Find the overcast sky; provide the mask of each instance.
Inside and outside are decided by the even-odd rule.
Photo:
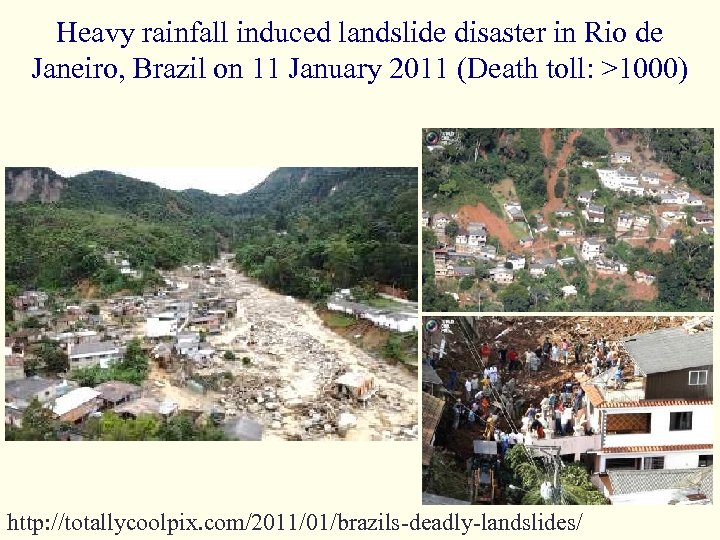
[[[217,194],[240,193],[247,191],[265,179],[276,168],[124,168],[104,167],[82,168],[50,167],[65,178],[95,169],[108,170],[141,180],[151,182],[168,189],[179,190],[193,188]]]

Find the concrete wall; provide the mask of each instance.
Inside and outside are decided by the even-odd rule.
[[[147,337],[161,337],[174,336],[177,332],[177,319],[170,320],[162,319],[155,317],[148,317],[146,320],[146,329],[145,333]]]
[[[677,469],[694,468],[698,467],[699,455],[712,454],[712,450],[705,450],[703,451],[675,452],[656,452],[612,454],[600,456],[600,467],[598,472],[606,472],[606,463],[608,459],[619,458],[632,458],[659,457],[664,456],[664,469]]]
[[[651,434],[625,434],[621,435],[609,434],[605,436],[604,447],[664,445],[697,444],[713,444],[713,430],[712,405],[679,405],[681,406],[608,409],[608,416],[614,412],[619,414],[638,413],[651,413]],[[670,413],[692,411],[692,430],[670,431]]]

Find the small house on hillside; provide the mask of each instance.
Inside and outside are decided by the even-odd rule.
[[[619,163],[617,164],[632,163],[632,156],[630,152],[622,151],[616,151],[611,156],[611,163]]]

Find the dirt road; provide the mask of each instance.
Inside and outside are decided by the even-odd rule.
[[[545,169],[545,174],[547,182],[547,187],[548,201],[543,208],[543,214],[547,222],[551,214],[563,206],[562,197],[555,197],[555,187],[558,180],[559,171],[566,167],[568,157],[572,152],[575,139],[581,134],[581,130],[575,130],[569,134],[568,139],[558,153],[555,164]],[[544,129],[541,137],[543,149],[546,158],[550,159],[553,146],[551,129]],[[567,194],[567,184],[565,183],[563,192],[565,197]]]

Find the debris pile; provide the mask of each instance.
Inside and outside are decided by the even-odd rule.
[[[229,320],[222,334],[206,338],[217,351],[232,351],[233,361],[220,354],[205,366],[190,365],[187,361],[172,378],[172,383],[191,381],[202,385],[206,391],[207,409],[222,406],[225,417],[253,418],[265,428],[263,438],[277,438],[289,440],[313,440],[333,438],[354,438],[368,440],[400,440],[417,439],[417,377],[401,365],[393,366],[372,357],[327,329],[310,306],[266,289],[228,268],[224,292],[238,298],[236,316]],[[378,386],[372,397],[365,402],[339,394],[336,381],[347,372],[366,373],[374,378]]]

